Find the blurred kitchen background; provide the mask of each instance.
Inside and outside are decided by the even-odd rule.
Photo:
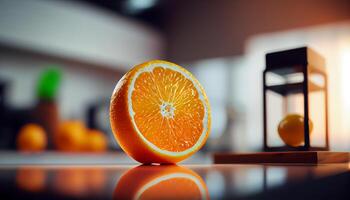
[[[222,0],[218,1],[202,0],[181,1],[171,0],[166,1],[156,0],[0,0],[0,149],[16,149],[16,138],[22,127],[29,123],[37,123],[44,127],[47,132],[51,132],[57,124],[68,123],[69,127],[83,126],[88,130],[95,130],[106,137],[107,144],[96,150],[120,149],[113,138],[109,125],[109,99],[117,82],[125,72],[135,65],[151,59],[165,59],[179,64],[191,71],[200,81],[208,94],[212,110],[212,133],[203,151],[258,151],[262,149],[263,134],[262,72],[265,67],[265,53],[304,46],[311,47],[325,57],[329,82],[329,119],[330,146],[332,150],[350,151],[350,0]],[[45,82],[46,77],[54,77],[54,82]],[[55,144],[48,144],[50,149]]]

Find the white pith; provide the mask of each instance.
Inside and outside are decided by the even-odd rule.
[[[189,174],[181,173],[173,173],[175,174],[171,174],[163,176],[162,176],[148,183],[138,190],[133,199],[136,200],[140,199],[141,195],[147,190],[153,186],[164,181],[169,180],[175,178],[183,178],[188,179],[192,181],[197,185],[199,190],[201,194],[201,199],[208,199],[206,192],[206,191],[200,181],[195,177]]]
[[[207,103],[200,86],[198,82],[191,77],[190,73],[182,69],[175,65],[168,64],[166,65],[163,63],[154,62],[145,67],[138,70],[132,78],[131,83],[128,89],[128,109],[131,120],[135,130],[142,140],[152,149],[159,153],[172,156],[179,156],[186,155],[191,152],[197,149],[202,144],[207,132],[208,128],[208,107]],[[180,73],[186,78],[190,80],[193,84],[199,94],[199,98],[202,102],[204,107],[204,115],[202,125],[203,123],[203,131],[200,136],[198,140],[192,147],[180,152],[174,152],[166,150],[161,149],[146,139],[142,133],[139,130],[134,119],[135,114],[133,110],[132,101],[131,99],[133,90],[134,90],[135,82],[141,73],[148,72],[152,72],[155,67],[161,67],[165,69],[170,69]]]

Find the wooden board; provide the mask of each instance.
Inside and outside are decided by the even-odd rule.
[[[297,151],[295,152],[270,152],[248,153],[218,153],[214,154],[214,163],[217,164],[242,163],[315,163],[313,164],[322,163],[339,163],[350,162],[350,152],[340,152],[318,151]]]

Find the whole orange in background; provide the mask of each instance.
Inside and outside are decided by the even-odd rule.
[[[129,156],[142,163],[175,163],[184,160],[199,150],[205,143],[210,132],[211,120],[210,106],[204,90],[196,78],[189,72],[183,68],[173,63],[159,60],[154,60],[138,65],[125,74],[116,86],[112,95],[110,105],[110,122],[115,137],[121,147]]]
[[[17,142],[17,148],[21,151],[29,151],[33,152],[42,151],[46,148],[47,144],[47,136],[44,129],[40,126],[36,124],[27,124],[21,128],[17,137],[16,144]]]
[[[84,149],[85,140],[86,136],[86,128],[83,122],[79,121],[65,121],[60,124],[57,132],[54,136],[54,143],[57,149],[63,151],[80,151]]]
[[[290,114],[285,117],[282,120],[279,124],[278,128],[278,132],[281,138],[284,142],[286,144],[293,147],[296,147],[300,145],[304,142],[304,117],[298,114]],[[309,120],[309,125],[310,135],[313,129],[313,124],[311,120]]]
[[[85,146],[84,150],[92,152],[102,152],[107,150],[107,138],[105,134],[100,131],[96,130],[88,130],[86,136],[85,142]]]
[[[193,171],[189,169],[175,165],[163,165],[150,167],[141,165],[130,170],[123,174],[117,184],[113,195],[113,199],[163,199],[209,199],[209,195],[207,187],[205,183],[199,175]]]

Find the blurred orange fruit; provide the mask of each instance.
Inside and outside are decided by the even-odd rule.
[[[83,150],[85,142],[86,134],[86,128],[83,122],[79,121],[65,121],[60,124],[57,132],[54,137],[54,142],[57,149],[63,151],[79,151]]]
[[[174,165],[163,165],[159,166],[139,166],[130,170],[123,174],[116,186],[113,196],[113,199],[185,199],[209,199],[209,194],[205,183],[199,175],[191,170]]]
[[[191,73],[176,64],[159,60],[154,60],[139,65],[130,70],[118,83],[111,97],[110,110],[110,120],[112,129],[115,137],[121,147],[125,152],[136,160],[142,163],[175,163],[185,159],[200,149],[205,143],[209,134],[211,122],[211,116],[209,103],[204,90],[200,84]]]
[[[40,168],[34,168],[23,167],[25,168],[20,168],[16,173],[16,183],[18,187],[24,190],[32,192],[37,192],[42,190],[45,188],[46,180],[46,173],[44,169]]]
[[[298,114],[290,114],[286,116],[285,116],[279,124],[278,127],[278,132],[281,138],[284,142],[286,144],[293,147],[296,147],[300,145],[304,142],[304,117]],[[311,120],[309,120],[309,125],[310,135],[313,129],[313,124]]]
[[[23,126],[18,134],[16,144],[17,142],[17,148],[22,151],[41,151],[45,149],[47,145],[47,137],[45,132],[43,128],[40,126],[36,124],[28,124],[24,126]]]
[[[97,130],[88,130],[86,136],[85,150],[87,151],[96,152],[102,152],[106,150],[107,148],[107,139],[104,133],[101,132]]]

